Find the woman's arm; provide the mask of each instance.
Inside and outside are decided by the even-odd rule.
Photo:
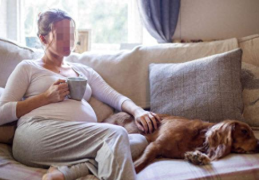
[[[158,123],[160,123],[161,119],[158,115],[152,112],[148,111],[146,111],[140,107],[136,105],[133,101],[129,100],[127,100],[123,102],[122,107],[122,111],[126,112],[134,116],[137,127],[142,131],[143,131],[146,133],[151,133],[158,128]]]
[[[49,103],[54,102],[60,101],[64,99],[63,96],[66,96],[69,92],[64,90],[68,90],[67,85],[64,80],[60,80],[56,82],[45,92],[34,97],[21,101],[29,86],[31,80],[30,69],[30,65],[25,62],[20,62],[16,67],[8,79],[4,92],[0,100],[0,125],[8,123],[16,120],[20,117],[26,114],[32,110]]]
[[[152,133],[156,128],[157,130],[157,125],[160,121],[161,120],[159,116],[152,112],[146,111],[141,108],[128,98],[122,95],[115,90],[107,84],[99,74],[91,68],[91,70],[87,67],[86,66],[84,70],[88,71],[90,73],[88,77],[89,83],[90,87],[91,85],[93,95],[103,102],[108,104],[113,107],[121,111],[125,111],[134,116],[137,126],[141,131],[145,131],[145,133]]]
[[[118,110],[121,111],[122,103],[129,98],[126,97],[119,93],[115,90],[108,84],[105,81],[96,71],[91,68],[85,66],[83,70],[85,75],[88,79],[88,82],[92,90],[92,96]]]
[[[0,125],[17,120],[16,111],[17,102],[22,100],[23,96],[24,95],[26,91],[30,81],[29,74],[30,68],[29,70],[29,66],[26,62],[22,62],[17,65],[14,70],[9,77],[3,93],[0,100]]]
[[[66,84],[65,81],[60,79],[57,81],[52,85],[50,87],[47,91],[43,93],[28,99],[25,99],[27,100],[17,102],[16,113],[17,118],[19,118],[24,115],[37,108],[51,103],[63,101],[65,97],[69,94],[67,82]]]

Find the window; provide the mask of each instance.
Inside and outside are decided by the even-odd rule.
[[[24,33],[22,36],[26,45],[37,48],[41,47],[40,43],[36,35],[37,33],[37,23],[38,13],[49,8],[61,8],[68,12],[75,20],[77,24],[77,29],[90,29],[91,33],[90,39],[91,45],[91,51],[119,50],[123,47],[128,47],[140,44],[147,44],[156,43],[156,40],[145,31],[141,23],[138,12],[136,0],[73,0],[75,1],[67,0],[23,0],[22,7],[22,26],[24,26]]]

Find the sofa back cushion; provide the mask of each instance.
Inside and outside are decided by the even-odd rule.
[[[246,63],[252,64],[259,67],[259,34],[254,34],[256,35],[253,35],[241,38],[238,40],[239,46],[243,50],[243,54],[242,61]]]
[[[81,55],[74,54],[65,59],[70,62],[75,62],[84,64],[93,68],[103,77],[106,82],[119,92],[133,100],[138,105],[144,108],[150,108],[149,88],[148,69],[150,63],[177,63],[189,61],[219,53],[221,53],[232,50],[239,47],[236,38],[226,40],[200,43],[189,43],[183,44],[179,43],[163,44],[148,46],[141,46],[137,47],[131,51],[119,51],[115,53],[84,53]]]
[[[11,73],[14,69],[18,63],[25,59],[33,59],[41,57],[41,56],[43,52],[42,50],[38,50],[20,46],[16,43],[9,40],[4,39],[0,38],[0,87],[5,87],[6,82]]]
[[[259,67],[254,65],[243,62],[242,65],[242,73],[241,80],[243,88],[243,97],[244,107],[244,111],[243,115],[247,123],[251,126],[255,127],[259,127]]]

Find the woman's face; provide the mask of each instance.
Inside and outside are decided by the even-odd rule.
[[[73,50],[75,38],[74,40],[74,34],[75,28],[72,20],[64,19],[53,24],[53,31],[49,33],[49,35],[48,44],[46,45],[49,51],[50,51],[58,56],[66,56],[70,55],[71,51]]]

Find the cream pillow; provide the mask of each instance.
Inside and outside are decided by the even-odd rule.
[[[21,46],[10,40],[0,38],[0,52],[1,56],[0,61],[0,87],[5,87],[7,80],[10,75],[18,63],[25,59],[34,59],[39,58],[43,56],[43,51],[41,50],[33,49],[26,47]]]
[[[259,127],[259,67],[256,66],[251,64],[245,63],[243,61],[242,66],[242,73],[241,78],[243,89],[243,93],[242,91],[244,106],[244,111],[243,115],[246,121],[250,126]]]
[[[111,115],[114,114],[114,109],[112,108],[108,105],[100,101],[93,97],[91,97],[89,101],[89,103],[92,107],[96,114],[98,122],[102,122],[103,120],[107,118]]]
[[[242,61],[247,63],[252,64],[259,67],[259,34],[254,34],[256,35],[253,35],[241,38],[238,40],[239,46],[243,51],[243,54]]]

